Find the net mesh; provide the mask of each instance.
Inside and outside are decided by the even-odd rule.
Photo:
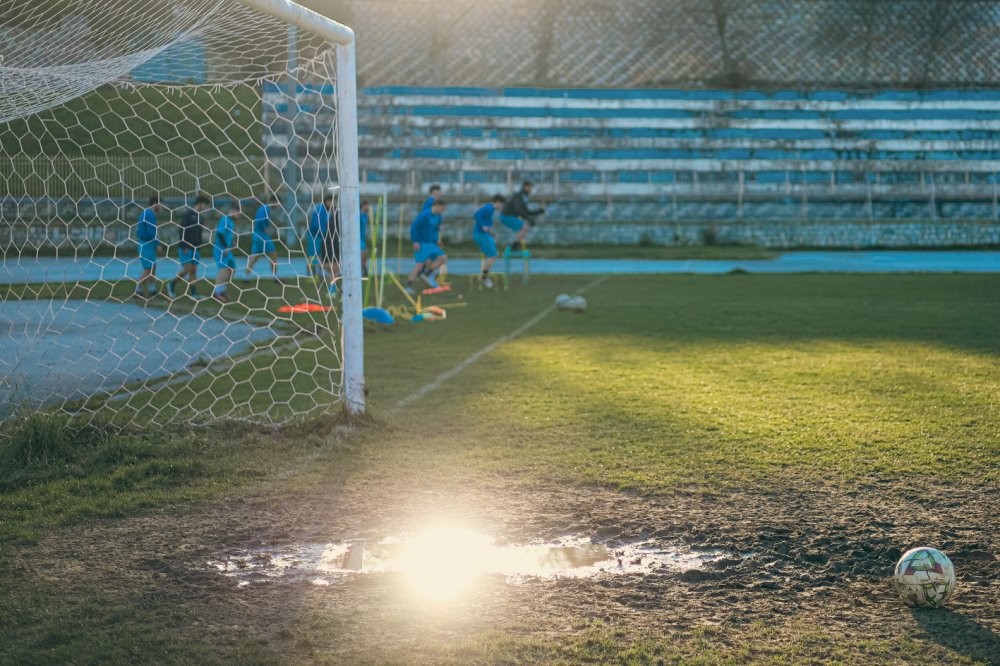
[[[358,32],[359,80],[366,86],[392,85],[614,87],[823,87],[996,86],[1000,57],[1000,3],[990,0],[617,0],[495,0],[489,3],[475,0],[317,0],[313,5],[334,10]]]
[[[24,0],[0,2],[0,177],[2,201],[0,292],[0,421],[24,407],[47,406],[68,411],[85,420],[100,417],[126,423],[210,422],[227,418],[275,424],[330,408],[340,402],[342,381],[334,251],[321,252],[320,231],[306,232],[308,220],[337,176],[334,46],[232,0]],[[156,219],[155,240],[150,240],[150,210]],[[334,228],[321,213],[319,223]]]

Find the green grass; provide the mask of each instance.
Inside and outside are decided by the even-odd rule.
[[[588,294],[592,308],[582,317],[557,312],[523,337],[502,347],[475,367],[474,394],[462,379],[446,384],[435,399],[434,419],[450,426],[444,436],[420,444],[440,453],[451,464],[474,462],[485,468],[595,482],[647,492],[686,486],[762,483],[787,469],[814,477],[853,479],[868,476],[915,478],[931,467],[939,477],[997,481],[998,406],[994,399],[1000,384],[1000,306],[990,294],[1000,283],[994,276],[753,276],[612,278]],[[448,345],[435,344],[436,330],[418,330],[409,336],[440,369],[512,326],[499,322],[525,319],[559,292],[585,283],[565,278],[522,293],[497,296],[495,309],[448,320]],[[431,372],[388,378],[389,365],[399,362],[395,352],[387,357],[372,350],[370,384],[376,409],[381,406],[381,384],[416,386],[431,379]],[[485,410],[510,414],[503,422],[532,444],[530,452],[510,444],[507,431],[480,426]],[[479,443],[470,453],[464,443],[472,432]]]
[[[166,155],[182,158],[203,155],[262,155],[260,128],[260,91],[254,86],[238,86],[227,88],[147,86],[133,89],[109,85],[48,110],[0,125],[0,145],[8,156],[63,155],[70,157],[100,155],[156,158]]]
[[[227,193],[242,197],[260,193],[263,182],[264,154],[262,143],[260,90],[250,85],[227,88],[149,86],[134,89],[106,86],[63,105],[0,125],[0,177],[6,182],[6,195],[17,196],[144,198],[155,190],[165,197],[186,196],[198,190],[216,194]]]
[[[388,416],[400,400],[541,311],[558,294],[590,285],[592,277],[538,277],[529,288],[500,293],[464,291],[466,307],[451,307],[447,321],[374,331],[367,337],[366,372],[374,424],[334,435],[328,422],[272,434],[249,428],[138,430],[101,425],[68,434],[56,417],[33,416],[9,425],[0,445],[0,565],[0,661],[335,662],[351,659],[364,662],[712,663],[842,661],[961,661],[962,651],[919,635],[856,638],[837,629],[792,619],[779,625],[708,625],[694,632],[632,626],[626,616],[599,623],[588,608],[578,608],[577,623],[557,633],[536,632],[526,623],[454,634],[431,626],[417,644],[392,642],[405,628],[380,627],[384,642],[368,641],[358,626],[369,607],[298,612],[267,638],[252,628],[210,622],[230,602],[223,584],[206,582],[193,599],[168,577],[157,588],[114,593],[88,578],[70,592],[37,577],[20,557],[23,548],[63,528],[101,526],[97,519],[194,510],[276,494],[303,498],[337,489],[354,492],[385,485],[430,490],[441,484],[476,484],[501,477],[514,487],[538,485],[597,486],[665,497],[820,486],[867,493],[875,481],[922,489],[941,483],[996,492],[1000,484],[1000,275],[728,275],[612,277],[587,292],[590,308],[583,316],[555,311],[522,336],[499,347],[422,399]],[[306,472],[288,478],[275,473],[301,456],[313,456]],[[279,366],[290,377],[301,368],[294,359]]]

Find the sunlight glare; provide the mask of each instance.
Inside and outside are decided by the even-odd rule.
[[[399,557],[400,568],[405,574],[411,586],[416,593],[430,601],[445,602],[454,598],[471,585],[478,576],[492,569],[491,560],[496,552],[490,537],[469,529],[452,526],[435,526],[424,531],[407,541]]]

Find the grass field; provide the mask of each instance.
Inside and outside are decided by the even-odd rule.
[[[244,198],[261,192],[265,159],[262,139],[260,90],[252,86],[174,88],[149,86],[136,89],[106,86],[55,108],[0,124],[0,145],[5,159],[0,160],[0,174],[9,196],[87,198],[147,198],[154,188],[166,199],[184,197],[199,190],[216,194],[227,193]]]
[[[374,331],[366,339],[370,417],[316,419],[284,431],[247,427],[110,431],[98,426],[69,432],[53,417],[31,416],[7,427],[0,451],[0,662],[473,663],[991,663],[1000,659],[1000,620],[997,615],[1000,477],[1000,276],[727,275],[546,278],[503,293],[468,292],[446,321]],[[446,605],[406,594],[397,574],[357,576],[329,586],[275,582],[242,587],[212,571],[207,562],[225,553],[261,545],[328,542],[410,532],[439,519],[469,524],[504,541],[527,542],[577,534],[613,544],[641,538],[738,554],[691,571],[511,583],[485,576]],[[918,544],[936,545],[953,557],[961,588],[945,610],[909,611],[898,602],[888,580],[901,551]],[[556,294],[586,288],[587,313],[545,312]],[[456,373],[446,374],[485,346],[534,322]]]

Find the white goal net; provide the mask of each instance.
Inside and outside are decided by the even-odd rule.
[[[0,422],[21,410],[58,409],[85,421],[99,417],[119,423],[202,423],[233,419],[273,424],[334,409],[348,397],[349,411],[361,411],[360,358],[352,368],[350,354],[360,356],[360,338],[342,339],[343,320],[360,329],[360,262],[347,248],[357,248],[357,227],[356,121],[354,105],[353,43],[350,31],[284,0],[0,0]]]

